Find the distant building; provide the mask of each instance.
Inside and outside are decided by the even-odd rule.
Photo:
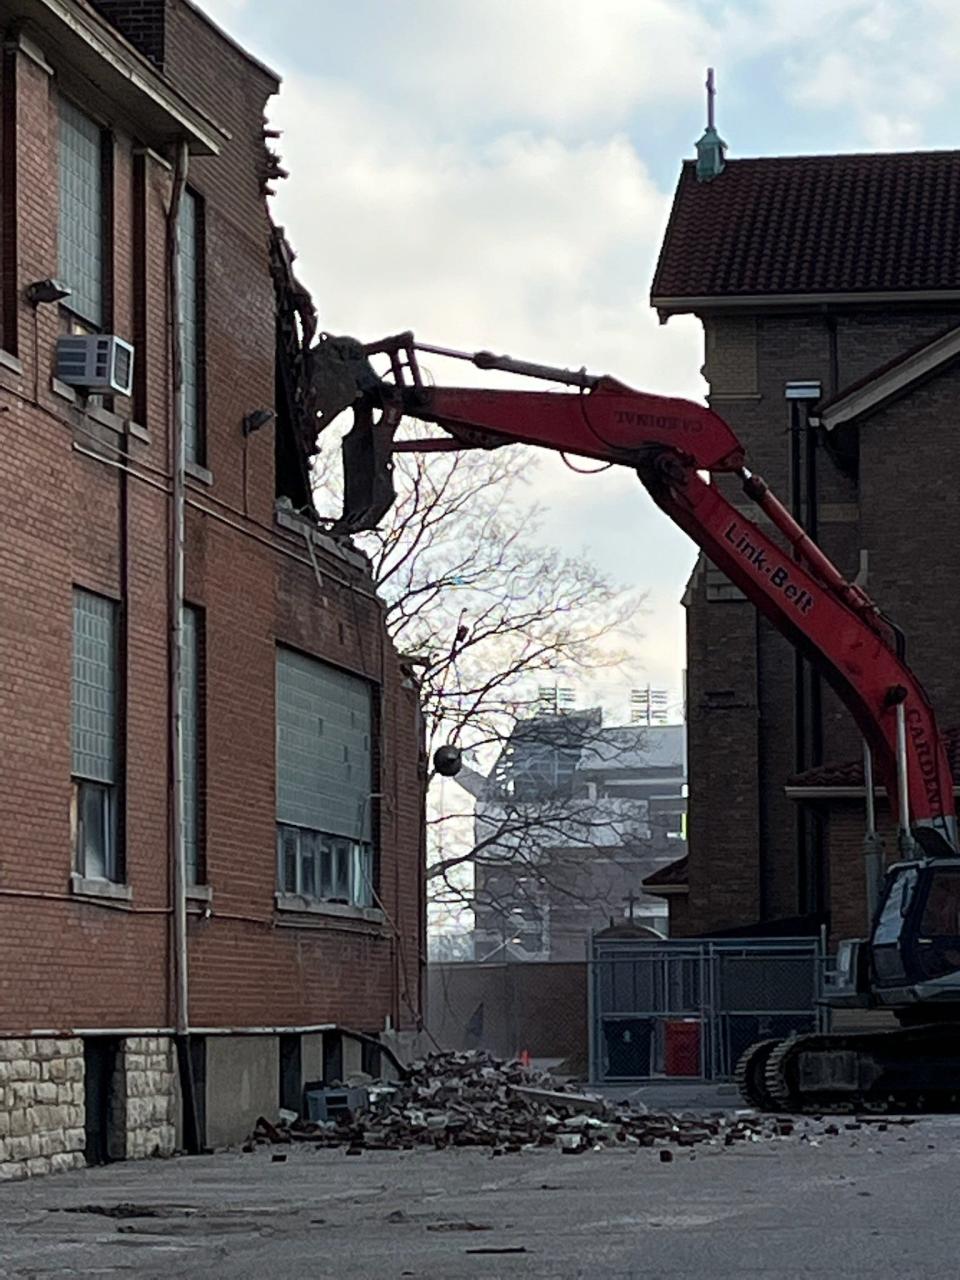
[[[642,880],[683,853],[686,802],[685,733],[683,725],[606,727],[598,710],[539,716],[517,724],[489,777],[473,779],[475,809],[474,943],[477,960],[581,960],[591,932],[627,920],[665,934],[667,904],[643,891]]]

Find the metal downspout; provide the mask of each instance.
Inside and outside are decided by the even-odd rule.
[[[915,856],[916,846],[911,829],[909,799],[909,782],[904,702],[900,700],[896,705],[896,734],[899,824],[898,845],[901,856],[908,858]]]
[[[175,1035],[183,1111],[184,1145],[194,1155],[202,1149],[189,1038],[189,983],[186,894],[186,855],[183,824],[183,770],[182,695],[185,511],[185,441],[182,406],[183,373],[180,316],[179,262],[180,252],[179,217],[190,158],[186,141],[176,145],[173,186],[167,216],[167,245],[168,327],[171,376],[168,420],[170,425],[171,517],[169,606],[170,644],[170,858],[172,875],[173,993]]]
[[[863,747],[863,760],[866,803],[866,829],[863,847],[868,929],[871,929],[879,901],[880,884],[883,871],[883,845],[876,829],[876,816],[875,789],[872,756],[869,746],[865,741]]]

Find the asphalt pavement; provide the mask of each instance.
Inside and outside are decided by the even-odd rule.
[[[46,1280],[50,1277],[222,1277],[226,1280],[284,1280],[295,1277],[472,1279],[641,1277],[645,1280],[733,1280],[895,1277],[899,1280],[936,1280],[960,1276],[960,1219],[956,1213],[960,1118],[933,1118],[905,1127],[840,1129],[839,1135],[676,1150],[666,1163],[655,1149],[611,1149],[568,1155],[546,1149],[493,1158],[483,1150],[342,1153],[299,1148],[137,1162],[0,1186],[0,1276]]]

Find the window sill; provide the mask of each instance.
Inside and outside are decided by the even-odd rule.
[[[100,406],[93,406],[86,409],[86,413],[89,418],[119,435],[124,434],[126,423],[122,417]]]
[[[725,391],[709,392],[706,398],[710,403],[760,402],[763,397],[761,392],[743,390],[745,391]]]
[[[297,895],[278,893],[275,896],[275,905],[278,912],[324,917],[341,920],[348,920],[371,924],[382,925],[384,921],[384,913],[376,908],[359,907],[338,903],[317,901]]]
[[[50,384],[52,392],[59,397],[74,405],[78,405],[78,397],[76,392],[73,387],[60,381],[60,380],[54,377]]]
[[[15,356],[4,350],[0,349],[0,367],[1,367],[22,377],[23,371],[22,362]]]
[[[208,884],[194,884],[186,887],[185,894],[187,900],[208,903],[212,901],[213,897],[213,892],[212,887]]]
[[[132,902],[132,887],[128,884],[122,884],[100,879],[86,877],[75,872],[70,875],[70,886],[72,894],[81,897],[97,898],[120,902]]]
[[[131,419],[128,419],[125,424],[128,435],[146,444],[150,444],[150,434],[147,428],[140,425]]]
[[[188,460],[185,464],[185,471],[188,476],[201,483],[208,486],[212,485],[214,477],[211,471],[202,465]]]

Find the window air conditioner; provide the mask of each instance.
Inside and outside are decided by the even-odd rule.
[[[56,376],[59,381],[89,392],[110,393],[129,396],[132,392],[134,348],[116,335],[63,335],[57,340],[56,363]]]

